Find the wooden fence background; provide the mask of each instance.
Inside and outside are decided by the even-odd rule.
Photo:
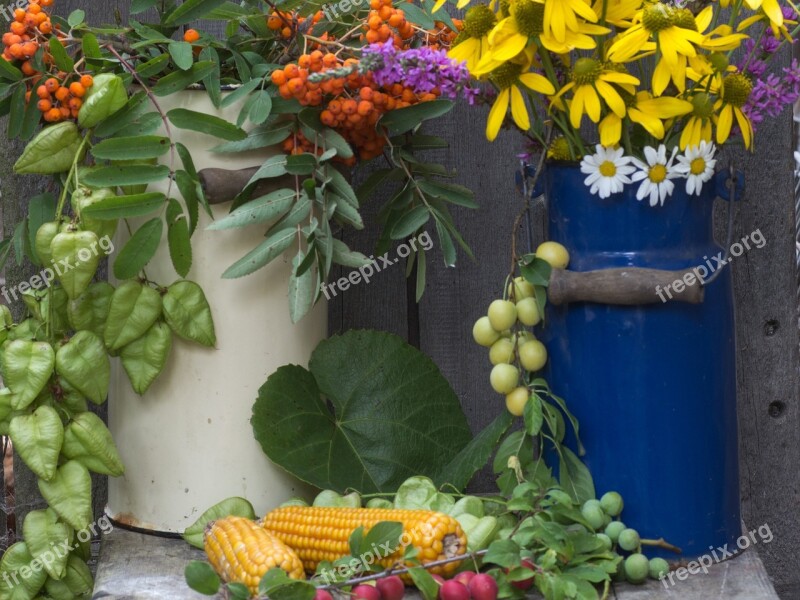
[[[757,156],[734,152],[727,155],[746,175],[747,194],[735,208],[735,240],[759,229],[768,241],[764,248],[742,255],[733,263],[737,321],[741,490],[745,523],[751,528],[768,524],[775,540],[757,548],[782,598],[800,598],[800,529],[796,509],[800,501],[800,331],[798,327],[798,277],[795,251],[797,234],[794,198],[793,121],[789,113],[762,127],[757,136]],[[408,301],[402,265],[379,274],[371,282],[350,288],[330,303],[331,333],[351,328],[377,328],[419,341],[420,348],[434,359],[459,395],[474,432],[489,423],[504,407],[488,384],[489,365],[484,350],[472,342],[471,325],[499,293],[509,265],[511,224],[522,204],[513,184],[521,138],[506,131],[491,145],[482,136],[486,113],[460,105],[452,114],[435,125],[436,132],[451,141],[451,148],[430,157],[458,170],[457,181],[474,190],[481,209],[455,211],[454,219],[475,252],[475,263],[460,253],[458,268],[448,269],[435,251],[428,264],[428,286],[417,313]],[[47,184],[35,178],[14,176],[10,169],[21,146],[3,139],[0,166],[4,235],[10,235],[15,221],[25,212],[26,200]],[[63,15],[81,7],[93,22],[113,22],[116,14],[127,17],[130,0],[58,0],[57,9]],[[15,459],[16,519],[20,522],[26,512],[40,503],[34,477]],[[371,227],[347,237],[348,243],[369,255],[378,233]],[[9,285],[29,278],[27,266],[8,265],[6,274]],[[366,223],[374,223],[381,202],[377,199],[363,209]],[[105,493],[104,481],[98,477],[95,485],[96,511],[102,510]],[[541,239],[540,219],[534,219],[534,245]],[[479,488],[488,484],[488,474],[483,474],[476,483]],[[719,210],[722,223],[727,207],[722,202]],[[0,535],[4,532],[5,518],[1,518]],[[691,510],[692,506],[680,506],[675,510]]]

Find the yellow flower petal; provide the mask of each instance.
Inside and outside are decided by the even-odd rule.
[[[720,144],[724,143],[729,137],[733,119],[733,108],[730,104],[724,106],[724,107],[720,113],[717,124],[716,141]]]
[[[695,22],[696,22],[698,31],[701,32],[705,31],[711,23],[713,16],[713,7],[710,5],[699,12],[695,17]]]
[[[584,85],[575,87],[575,90],[572,101],[569,106],[570,114],[570,121],[572,126],[577,129],[580,125],[584,109],[586,90],[587,86]]]
[[[524,98],[517,85],[510,88],[511,95],[510,100],[512,116],[517,126],[524,131],[527,131],[530,127],[530,120]]]
[[[752,141],[753,134],[752,125],[747,116],[743,113],[739,107],[734,107],[733,111],[736,117],[737,122],[742,133],[744,143],[746,148],[751,149]]]
[[[666,62],[662,59],[658,63],[653,73],[651,85],[654,95],[660,96],[666,88],[671,79],[671,75],[669,67]]]
[[[599,78],[604,81],[622,84],[630,84],[636,86],[640,84],[640,80],[632,75],[612,71],[608,71],[601,74]]]
[[[638,99],[636,105],[638,109],[649,114],[654,114],[663,119],[679,116],[690,113],[693,109],[691,102],[668,96],[663,96],[658,98],[646,99]]]
[[[534,91],[547,95],[551,95],[555,93],[555,89],[551,81],[539,74],[530,72],[520,75],[519,80],[522,84]]]
[[[783,14],[780,6],[777,0],[763,0],[761,7],[772,23],[780,27],[783,23]]]
[[[619,117],[625,117],[626,111],[625,102],[614,88],[613,86],[599,79],[595,83],[597,89],[603,97],[608,107]]]
[[[502,125],[507,113],[510,96],[509,88],[501,91],[491,109],[489,113],[487,121],[486,136],[489,141],[494,141],[496,138]]]
[[[600,142],[603,146],[610,147],[615,146],[619,141],[621,137],[622,125],[622,121],[618,116],[613,113],[609,113],[600,123],[598,127],[600,135]]]
[[[437,1],[432,10],[432,12],[436,12],[448,1],[446,0],[437,0]]]
[[[657,117],[647,114],[640,110],[632,107],[628,111],[628,115],[632,121],[639,124],[652,135],[658,139],[664,138],[665,132],[662,121]]]

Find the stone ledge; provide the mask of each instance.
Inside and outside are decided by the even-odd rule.
[[[192,591],[186,586],[183,573],[186,563],[193,559],[204,559],[204,553],[179,540],[127,531],[117,527],[102,539],[93,600],[197,600],[209,598]],[[715,598],[730,600],[774,600],[779,599],[756,551],[748,550],[734,558],[712,566],[707,575],[702,574],[691,576],[684,581],[675,580],[675,585],[666,587],[661,582],[651,581],[641,586],[615,584],[610,598],[622,600],[650,600],[659,599],[704,600]]]

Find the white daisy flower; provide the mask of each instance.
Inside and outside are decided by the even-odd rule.
[[[585,185],[590,186],[590,193],[598,194],[600,198],[608,198],[611,194],[622,192],[625,184],[630,184],[631,180],[628,176],[636,170],[630,165],[631,157],[623,156],[623,148],[607,148],[597,144],[595,155],[586,155],[581,162],[581,172],[589,175],[584,181]]]
[[[678,148],[674,148],[671,155],[667,160],[665,144],[661,144],[657,149],[648,146],[644,148],[646,163],[634,157],[632,162],[639,170],[630,177],[633,182],[642,181],[635,197],[640,201],[649,194],[649,204],[653,207],[659,204],[663,206],[666,197],[671,195],[674,189],[674,184],[671,179],[681,176],[672,165]]]
[[[675,171],[683,176],[687,177],[686,192],[690,195],[695,194],[699,196],[701,192],[703,184],[711,179],[714,173],[714,167],[717,160],[713,158],[716,150],[713,143],[705,141],[701,141],[699,145],[687,148],[685,154],[677,157],[678,163],[675,167]]]

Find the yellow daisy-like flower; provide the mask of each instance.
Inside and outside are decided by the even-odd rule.
[[[524,64],[513,62],[505,63],[490,73],[489,78],[499,91],[498,95],[490,111],[487,122],[486,135],[488,140],[492,141],[496,138],[505,119],[510,105],[512,117],[516,125],[525,132],[530,128],[530,119],[524,97],[520,88],[521,85],[535,92],[547,95],[555,94],[555,89],[552,83],[545,77],[536,73],[528,72],[530,65],[529,61]]]
[[[642,91],[633,96],[627,95],[626,101],[627,117],[633,122],[640,125],[651,135],[657,139],[662,139],[666,133],[663,121],[690,113],[693,109],[693,105],[688,101],[668,96],[653,98],[649,92]],[[613,112],[609,112],[599,124],[600,141],[603,146],[614,146],[620,142],[622,130],[622,118]]]
[[[453,59],[466,62],[467,69],[472,73],[489,49],[489,43],[488,36],[496,24],[496,17],[493,11],[486,5],[478,5],[469,9],[465,16],[463,30],[456,39],[456,44],[448,51],[448,56]],[[465,39],[459,41],[463,35]]]
[[[600,120],[603,103],[619,117],[623,118],[626,114],[626,103],[612,84],[618,84],[626,88],[627,93],[633,94],[635,87],[640,83],[637,78],[629,74],[608,68],[598,61],[590,58],[581,58],[576,61],[571,74],[572,81],[567,84],[559,91],[554,100],[554,106],[563,110],[561,99],[568,91],[572,90],[572,98],[568,108],[570,123],[575,129],[579,128],[584,113],[588,115],[591,120],[596,123]]]
[[[722,84],[721,94],[714,106],[715,111],[719,111],[717,125],[716,140],[718,144],[724,143],[729,137],[734,117],[741,131],[745,147],[751,149],[753,138],[753,130],[751,122],[741,109],[748,99],[752,90],[752,83],[748,77],[741,73],[735,73],[724,76]]]
[[[782,27],[784,20],[783,13],[780,4],[778,0],[744,0],[744,3],[750,8],[755,11],[761,9],[769,19],[771,23],[778,27]]]

